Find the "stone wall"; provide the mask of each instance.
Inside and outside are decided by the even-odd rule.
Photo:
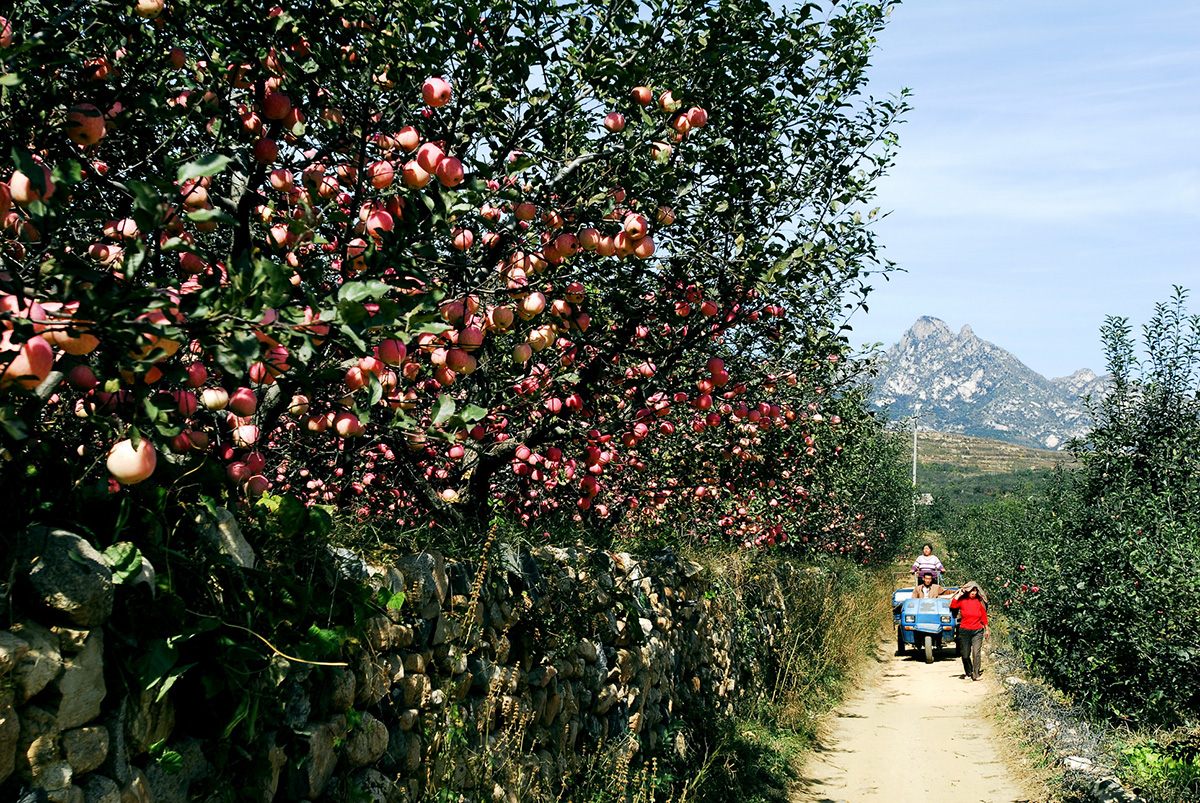
[[[779,580],[767,572],[748,582],[666,554],[639,560],[627,554],[546,547],[532,552],[497,546],[484,570],[430,553],[411,555],[383,568],[370,566],[346,551],[330,550],[326,583],[363,583],[406,594],[403,606],[381,608],[361,620],[337,667],[272,656],[261,674],[250,745],[232,751],[204,717],[222,701],[198,702],[175,688],[165,694],[137,689],[111,666],[124,645],[107,620],[116,589],[103,556],[69,532],[41,532],[39,546],[21,557],[16,591],[34,598],[0,635],[0,798],[78,803],[174,802],[194,799],[399,801],[431,799],[434,787],[452,786],[471,800],[530,800],[604,753],[628,763],[639,755],[687,754],[694,723],[726,714],[737,696],[760,692],[785,615]]]

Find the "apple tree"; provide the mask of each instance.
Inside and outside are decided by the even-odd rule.
[[[259,496],[404,526],[476,527],[503,507],[524,523],[546,516],[614,525],[638,503],[647,470],[682,474],[703,438],[758,417],[782,425],[819,399],[820,372],[847,351],[836,325],[845,304],[860,305],[870,276],[891,269],[876,253],[870,206],[874,183],[890,164],[904,101],[864,95],[869,57],[892,0],[777,9],[768,3],[682,0],[478,3],[179,0],[70,4],[20,0],[8,6],[0,35],[0,157],[10,162],[0,192],[3,344],[0,398],[6,502],[15,522],[80,520],[84,510],[126,500],[164,510],[206,498],[246,504]],[[806,470],[801,442],[762,450],[774,473]],[[756,490],[759,478],[725,469],[734,499]],[[809,392],[782,405],[771,397],[780,384]]]

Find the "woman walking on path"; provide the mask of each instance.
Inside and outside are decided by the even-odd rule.
[[[951,610],[958,614],[958,633],[957,640],[964,667],[963,678],[970,677],[974,681],[980,680],[981,666],[981,654],[983,641],[990,637],[987,613],[987,598],[979,585],[974,581],[970,581],[957,591],[952,598],[950,604]]]

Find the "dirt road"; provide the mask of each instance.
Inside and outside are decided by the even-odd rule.
[[[881,646],[880,663],[857,692],[840,708],[831,730],[809,761],[793,801],[802,803],[1029,803],[1033,800],[1007,769],[1001,757],[1002,743],[993,723],[984,710],[985,699],[999,693],[984,658],[985,676],[980,682],[961,679],[961,661],[947,650],[934,664],[926,665],[921,657],[894,657]]]

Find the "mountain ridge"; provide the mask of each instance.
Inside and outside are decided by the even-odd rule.
[[[919,409],[918,430],[963,434],[1045,449],[1061,449],[1070,439],[1085,435],[1092,425],[1082,397],[1098,398],[1107,388],[1108,380],[1085,367],[1068,376],[1049,379],[1029,368],[1010,352],[978,337],[967,324],[957,334],[943,321],[932,316],[921,316],[884,356],[881,371],[873,382],[872,403],[887,408],[892,419],[911,416]]]

